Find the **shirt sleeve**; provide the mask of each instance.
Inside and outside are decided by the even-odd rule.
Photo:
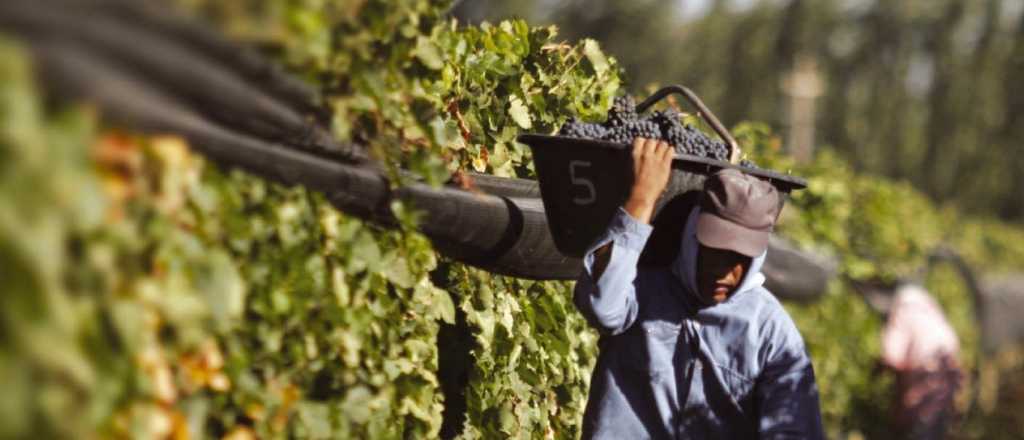
[[[787,317],[786,322],[789,326],[783,329],[781,337],[775,338],[776,348],[769,356],[765,366],[756,383],[756,395],[759,418],[760,439],[825,439],[820,410],[819,395],[812,363],[799,332]]]
[[[627,330],[635,320],[638,309],[636,299],[635,281],[637,276],[637,263],[653,227],[635,219],[620,206],[606,230],[588,249],[583,258],[583,269],[574,288],[574,303],[591,325],[603,334],[618,334]],[[612,242],[610,260],[598,279],[594,279],[593,272],[596,250]]]

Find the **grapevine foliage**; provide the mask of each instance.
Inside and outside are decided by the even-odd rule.
[[[192,436],[355,438],[426,438],[438,436],[443,425],[470,438],[546,433],[576,434],[596,342],[570,304],[568,283],[538,283],[501,277],[438,258],[425,238],[411,230],[414,215],[397,202],[392,208],[404,224],[401,231],[383,231],[334,210],[318,195],[212,167],[175,138],[146,138],[112,130],[89,118],[90,111],[71,110],[81,130],[50,124],[40,106],[25,58],[12,50],[7,63],[17,63],[4,85],[20,98],[4,108],[4,127],[18,127],[10,136],[29,134],[35,138],[5,138],[7,167],[36,175],[35,180],[10,180],[2,201],[24,215],[2,242],[47,244],[41,257],[12,267],[48,275],[42,282],[28,275],[13,297],[76,303],[74,318],[48,310],[31,315],[13,307],[3,313],[18,325],[9,332],[59,348],[67,359],[54,365],[24,341],[4,347],[4,380],[18,405],[2,416],[11,435],[52,432],[57,437],[77,437],[96,431],[113,436],[156,437],[188,433]],[[441,183],[450,173],[468,169],[510,176],[533,174],[527,149],[513,140],[520,130],[553,131],[569,113],[601,115],[618,89],[617,67],[591,40],[572,45],[557,42],[552,28],[529,28],[522,21],[463,28],[441,17],[442,5],[422,1],[374,2],[320,8],[297,2],[189,3],[204,16],[216,18],[240,40],[255,40],[320,89],[337,137],[365,144],[385,165],[415,170],[428,182]],[[460,360],[468,370],[447,403],[462,413],[445,414],[445,375],[439,369],[438,347],[452,327],[473,335]],[[31,206],[41,206],[41,218],[90,220],[87,225],[42,222],[50,236],[34,230]],[[72,160],[57,183],[46,180],[55,157],[69,153]],[[40,182],[35,200],[17,198],[17,183]],[[67,388],[63,375],[80,376],[83,384]],[[42,327],[46,340],[27,329]],[[65,207],[65,197],[83,203]],[[64,149],[43,148],[50,141]]]

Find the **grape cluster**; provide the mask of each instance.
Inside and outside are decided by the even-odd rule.
[[[663,140],[673,145],[677,154],[687,154],[724,161],[728,161],[728,147],[724,142],[713,139],[691,125],[683,125],[679,113],[674,110],[657,111],[643,117],[637,113],[636,104],[632,97],[624,96],[615,99],[605,123],[586,123],[572,118],[563,125],[559,131],[558,135],[575,138],[604,140],[629,145],[638,137]],[[756,168],[754,164],[748,160],[742,160],[740,166]]]

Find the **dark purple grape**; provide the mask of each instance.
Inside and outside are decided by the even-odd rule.
[[[637,114],[635,101],[629,95],[616,98],[605,122],[600,124],[586,123],[571,118],[560,128],[558,135],[583,139],[595,139],[630,145],[638,137],[663,140],[671,144],[678,154],[685,154],[725,161],[729,159],[728,146],[723,142],[712,138],[691,125],[683,125],[679,113],[674,110],[656,111],[643,116]],[[748,160],[743,160],[739,165],[750,168],[757,168],[755,164]]]

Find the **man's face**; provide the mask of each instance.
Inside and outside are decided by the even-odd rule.
[[[713,303],[720,303],[724,301],[736,291],[750,266],[752,258],[743,255],[733,251],[708,247],[701,244],[698,249],[696,274],[699,294],[707,301]]]

